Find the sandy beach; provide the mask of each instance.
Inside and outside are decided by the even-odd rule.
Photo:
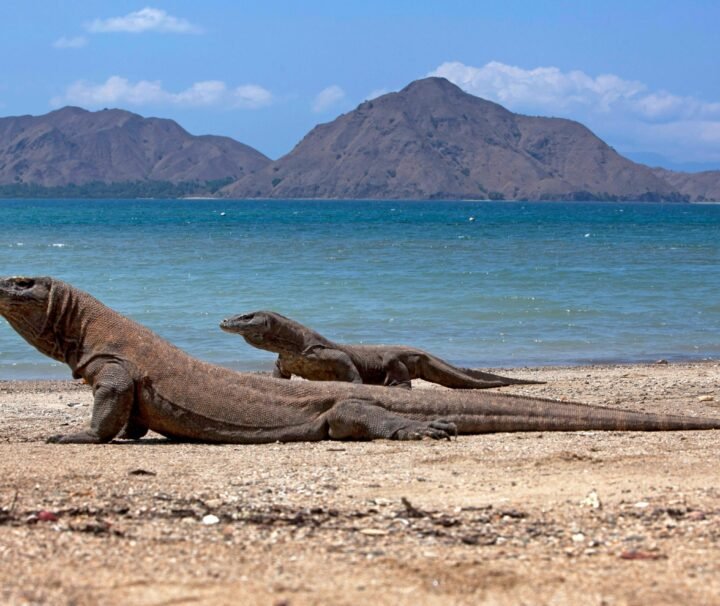
[[[175,444],[153,435],[137,443],[97,445],[45,445],[45,436],[70,430],[88,421],[92,399],[88,386],[68,381],[0,381],[0,598],[3,604],[361,604],[720,604],[720,431],[651,433],[597,432],[505,434],[463,437],[451,442],[330,442],[259,446]],[[508,387],[504,391],[646,411],[720,417],[720,362],[551,368],[492,369],[505,374],[548,381],[546,385]]]

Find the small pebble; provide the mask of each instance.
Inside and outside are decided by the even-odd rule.
[[[218,524],[220,520],[219,519],[218,517],[212,514],[207,514],[209,515],[205,515],[202,519],[202,524],[207,525],[213,525]]]
[[[58,521],[58,517],[55,513],[45,510],[43,510],[37,513],[37,520],[44,522],[51,522]]]
[[[652,552],[640,550],[627,550],[620,553],[620,558],[626,560],[655,560],[664,559],[668,557],[661,553],[657,552]]]
[[[365,528],[360,530],[360,533],[365,535],[372,536],[380,536],[387,535],[388,531],[382,529],[370,528]]]
[[[580,504],[583,506],[591,507],[595,509],[599,509],[602,507],[601,502],[597,493],[594,489],[586,496],[586,498],[582,500]]]
[[[687,514],[686,518],[691,521],[700,521],[706,519],[706,517],[704,513],[700,511],[692,511]]]
[[[225,538],[230,538],[232,537],[234,533],[234,529],[232,525],[227,525],[222,529],[222,533]]]

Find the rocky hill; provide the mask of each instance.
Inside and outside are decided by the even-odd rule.
[[[442,77],[414,81],[398,93],[390,93],[368,102],[328,123],[317,126],[287,155],[254,174],[246,175],[223,190],[228,197],[307,198],[454,199],[555,199],[678,200],[682,198],[675,187],[648,167],[637,164],[621,156],[580,123],[564,119],[526,116],[512,113],[501,106],[468,94]]]
[[[47,187],[94,182],[161,181],[173,182],[204,181],[241,177],[270,163],[269,159],[252,148],[226,137],[191,135],[172,120],[143,117],[130,112],[114,109],[91,112],[75,107],[66,107],[41,116],[24,116],[0,118],[0,184],[29,184]]]
[[[656,175],[666,181],[682,195],[693,201],[703,202],[704,201],[720,201],[720,171],[707,171],[695,173],[686,173],[659,168],[654,169]]]

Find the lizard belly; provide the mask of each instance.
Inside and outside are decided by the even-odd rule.
[[[140,418],[148,425],[149,429],[169,438],[180,440],[209,442],[254,444],[275,442],[318,441],[328,438],[327,422],[324,415],[303,415],[301,419],[296,418],[285,424],[275,424],[265,425],[261,422],[243,421],[242,419],[220,420],[179,406],[159,395],[146,390],[138,408]]]

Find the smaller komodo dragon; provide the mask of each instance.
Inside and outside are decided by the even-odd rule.
[[[384,439],[409,440],[427,437],[438,439],[460,434],[527,431],[628,430],[650,431],[704,429],[720,429],[720,419],[651,414],[486,391],[393,390],[378,386],[333,382],[287,381],[256,374],[241,373],[195,359],[145,327],[117,313],[87,293],[50,277],[0,277],[0,314],[28,342],[44,354],[69,365],[75,378],[84,378],[92,388],[94,400],[89,428],[71,434],[51,436],[47,441],[61,443],[107,443],[114,438],[139,439],[150,429],[171,439],[220,443],[262,443],[343,439]]]
[[[399,345],[357,345],[339,344],[327,339],[315,331],[291,319],[273,311],[257,311],[252,313],[235,315],[222,321],[220,326],[224,331],[241,335],[251,346],[279,354],[273,372],[273,377],[289,379],[293,374],[310,380],[323,381],[338,381],[410,388],[412,379],[421,379],[451,388],[468,389],[482,389],[512,385],[542,384],[540,381],[516,379],[475,370],[456,367],[422,350]]]

